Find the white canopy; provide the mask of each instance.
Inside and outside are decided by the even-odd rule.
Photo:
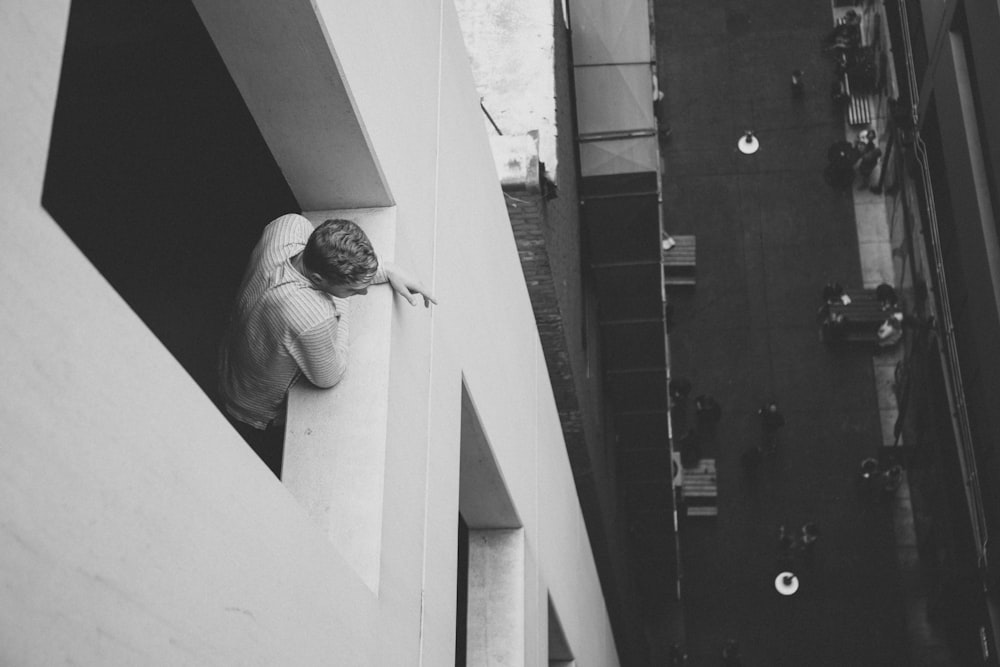
[[[611,4],[605,0],[577,0],[571,3],[571,18],[582,177],[656,170],[658,164],[656,126],[653,110],[654,82],[649,0],[619,0]]]

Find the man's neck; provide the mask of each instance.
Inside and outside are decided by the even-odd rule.
[[[308,278],[303,262],[302,256],[302,252],[299,253],[288,259],[293,268],[298,272],[304,277]]]
[[[289,262],[292,266],[305,280],[318,289],[319,287],[314,277],[315,274],[308,272],[304,264],[302,251],[296,255],[290,258],[289,257]]]

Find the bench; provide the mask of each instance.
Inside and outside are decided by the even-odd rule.
[[[883,322],[894,313],[898,312],[898,308],[884,309],[874,289],[848,289],[843,292],[850,298],[850,304],[835,303],[822,306],[821,313],[828,309],[831,315],[844,315],[846,321],[840,340],[846,342],[879,343],[878,331]],[[829,338],[827,328],[821,328],[821,339],[825,342],[834,342]]]
[[[848,74],[845,73],[842,80],[845,92],[847,96],[847,122],[851,126],[871,125],[875,115],[873,111],[877,104],[877,99],[874,95],[868,94],[860,94],[852,92]]]
[[[845,102],[847,122],[850,126],[870,125],[873,121],[878,104],[878,96],[874,90],[863,90],[857,85],[858,81],[852,81],[848,73],[844,71],[839,80],[842,93],[846,97]],[[852,57],[856,57],[867,49],[870,53],[869,30],[871,26],[867,13],[862,13],[859,17],[853,7],[850,11],[845,12],[834,22],[837,27],[852,25],[856,25],[856,42],[850,39],[842,45],[850,53]],[[853,24],[848,18],[848,14],[854,14],[857,22]],[[869,83],[862,79],[861,83]]]
[[[717,503],[717,481],[715,459],[700,459],[695,466],[683,468],[682,474],[681,492],[684,503],[686,516],[717,516],[718,512]]]
[[[696,236],[664,236],[664,244],[670,238],[675,243],[668,249],[662,246],[661,253],[661,262],[664,268],[664,285],[693,285],[697,282],[695,277],[696,257]]]

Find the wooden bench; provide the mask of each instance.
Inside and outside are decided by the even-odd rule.
[[[877,105],[877,99],[874,95],[868,94],[860,94],[852,92],[848,75],[845,73],[842,79],[845,92],[848,97],[846,108],[848,124],[852,126],[870,125],[874,118],[874,109]]]
[[[849,75],[845,72],[840,79],[841,89],[847,97],[845,106],[846,110],[847,121],[850,126],[870,125],[873,121],[878,104],[878,95],[873,91],[862,91],[852,84]],[[869,20],[863,12],[857,27],[859,42],[850,49],[856,53],[860,48],[869,46],[868,31],[865,24]],[[840,26],[848,24],[847,12],[835,20],[835,26]],[[852,6],[852,12],[856,9]]]
[[[828,308],[831,315],[842,315],[845,319],[844,329],[839,341],[846,342],[878,343],[878,331],[883,322],[890,317],[893,313],[898,312],[898,308],[884,309],[874,289],[849,289],[844,292],[850,299],[850,304],[835,303],[823,306],[824,309]],[[827,332],[821,330],[821,336],[825,342],[834,342],[823,335]]]
[[[715,459],[700,459],[695,466],[683,468],[682,474],[681,492],[684,503],[686,516],[717,516],[718,512],[717,503],[717,481]]]
[[[663,239],[665,243],[669,237],[674,241],[674,245],[668,249],[661,247],[661,261],[664,268],[664,285],[693,285],[697,282],[695,277],[696,257],[696,236],[668,236]]]

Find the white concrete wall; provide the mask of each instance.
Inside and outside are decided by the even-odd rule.
[[[396,261],[419,272],[442,302],[426,323],[421,312],[401,308],[394,329],[392,375],[389,434],[384,525],[382,587],[390,581],[412,582],[415,563],[407,554],[418,548],[426,554],[418,579],[423,582],[425,610],[450,605],[454,595],[454,518],[457,513],[457,479],[448,479],[457,465],[461,376],[465,379],[525,529],[526,575],[534,591],[533,604],[526,604],[526,651],[542,659],[545,640],[538,635],[547,613],[546,590],[550,590],[578,665],[616,665],[617,659],[535,326],[503,200],[495,178],[488,177],[491,159],[478,99],[454,10],[450,3],[406,2],[379,0],[364,4],[330,0],[318,2],[353,97],[398,206]],[[423,664],[447,664],[453,620],[445,615],[427,614],[423,620]],[[403,59],[409,75],[387,86],[383,75],[399,67]],[[417,480],[420,469],[428,471],[425,480]]]
[[[529,303],[453,6],[424,0],[317,1],[346,82],[397,208],[395,261],[418,272],[442,302],[434,311],[393,304],[387,408],[381,550],[377,594],[284,487],[262,466],[190,379],[40,207],[41,187],[69,2],[20,0],[0,8],[0,46],[8,63],[0,92],[4,112],[0,250],[0,413],[2,420],[0,497],[0,664],[46,665],[64,661],[101,665],[254,664],[443,665],[453,662],[461,392],[463,376],[524,528],[525,664],[545,664],[547,601],[550,594],[578,665],[615,666],[617,659]]]
[[[340,656],[345,664],[368,664],[376,642],[377,603],[286,490],[264,468],[188,376],[41,208],[41,192],[69,1],[4,3],[0,11],[0,46],[6,66],[0,84],[4,121],[0,137],[0,270],[0,457],[0,665],[327,664],[331,654]]]
[[[562,18],[554,16],[554,6],[551,2],[498,0],[454,0],[479,95],[487,111],[505,136],[523,136],[532,131],[539,132],[538,153],[550,177],[555,178],[557,171],[555,69],[555,24],[562,26]],[[495,135],[496,131],[484,117],[488,135]],[[572,128],[563,128],[568,135]]]

